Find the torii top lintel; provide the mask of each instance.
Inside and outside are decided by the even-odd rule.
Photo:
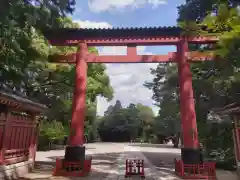
[[[43,32],[45,36],[49,41],[52,45],[63,46],[65,45],[70,46],[75,46],[81,42],[85,42],[89,46],[125,46],[133,44],[136,45],[176,45],[179,41],[184,31],[184,30],[178,27],[151,27],[149,28],[123,28],[101,29],[90,29],[74,28],[48,29]],[[201,44],[214,43],[218,40],[217,36],[212,35],[210,36],[194,36],[188,37],[188,42],[195,44]]]

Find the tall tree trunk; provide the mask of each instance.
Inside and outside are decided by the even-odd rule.
[[[180,137],[180,133],[177,133],[174,138],[173,141],[174,146],[172,147],[177,148],[179,147]]]

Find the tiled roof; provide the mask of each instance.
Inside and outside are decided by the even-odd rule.
[[[98,28],[87,29],[85,28],[68,28],[54,29],[50,29],[43,31],[43,33],[47,39],[51,39],[55,37],[67,36],[67,37],[76,35],[80,38],[97,38],[102,37],[100,38],[111,37],[130,37],[135,36],[133,37],[142,36],[147,36],[151,37],[158,36],[178,36],[184,31],[180,28],[175,26],[171,26],[167,27],[163,26],[165,27],[142,27],[122,28],[102,28],[104,29]]]
[[[39,109],[39,110],[41,109],[43,110],[48,108],[44,105],[37,102],[35,102],[29,99],[23,94],[19,92],[12,90],[12,88],[10,88],[5,85],[1,84],[0,87],[0,96],[2,96],[10,100],[25,104],[26,104]]]
[[[225,114],[239,114],[240,112],[240,104],[236,103],[232,103],[230,104],[229,104],[221,108],[219,108],[213,109],[214,112],[218,114],[224,115]]]

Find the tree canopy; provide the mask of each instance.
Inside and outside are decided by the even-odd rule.
[[[42,122],[42,136],[47,137],[51,140],[60,139],[67,135],[69,124],[71,117],[72,94],[74,85],[75,65],[65,64],[50,63],[48,58],[50,54],[61,53],[76,52],[76,47],[52,47],[43,36],[42,30],[47,27],[79,27],[79,24],[73,22],[71,18],[65,16],[74,11],[74,1],[53,1],[21,1],[23,0],[13,1],[8,1],[3,1],[0,8],[1,40],[0,59],[1,57],[0,70],[1,76],[0,83],[4,84],[19,93],[24,95],[48,106],[49,110],[46,115],[40,118],[47,122]],[[96,96],[102,96],[111,101],[114,92],[110,85],[109,78],[105,71],[106,68],[104,64],[88,64],[88,71],[87,98],[87,116],[85,124],[86,134],[93,139],[96,134]],[[96,48],[89,48],[89,51],[98,53]],[[56,127],[61,127],[57,131]],[[62,128],[66,129],[64,131],[60,130]]]
[[[209,158],[214,150],[219,151],[221,148],[221,153],[228,152],[227,154],[224,154],[224,161],[234,161],[233,150],[233,143],[231,131],[231,121],[226,117],[219,117],[224,120],[218,123],[219,116],[211,110],[216,108],[223,107],[231,103],[235,103],[239,104],[240,80],[240,62],[238,58],[239,52],[239,39],[240,35],[239,30],[239,21],[240,16],[238,6],[240,1],[210,0],[189,0],[178,8],[179,12],[179,17],[178,22],[181,27],[185,28],[188,33],[194,31],[193,33],[205,34],[209,32],[216,33],[220,39],[216,45],[198,45],[190,44],[188,49],[202,52],[211,50],[215,55],[215,59],[211,61],[191,64],[193,86],[197,119],[200,141],[205,147],[205,155]],[[158,117],[155,119],[155,123],[159,125],[160,133],[168,134],[171,133],[177,134],[180,129],[179,106],[179,87],[177,69],[176,64],[159,64],[156,69],[152,69],[151,73],[154,77],[153,82],[146,82],[145,86],[151,89],[154,93],[152,98],[160,108]],[[206,27],[206,31],[200,31],[202,26]],[[231,151],[227,151],[230,147]]]
[[[125,108],[122,107],[121,103],[118,99],[115,104],[114,106],[110,105],[107,109],[102,118],[101,118],[99,123],[98,130],[100,137],[103,141],[131,141],[131,140],[135,141],[141,139],[147,141],[151,140],[152,130],[152,124],[154,116],[154,114],[151,108],[142,104],[129,104],[129,106]]]

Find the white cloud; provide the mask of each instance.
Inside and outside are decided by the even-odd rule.
[[[152,92],[143,86],[144,82],[152,80],[153,77],[150,73],[150,68],[153,68],[157,66],[157,64],[149,63],[141,64],[107,64],[107,74],[109,75],[112,87],[114,88],[114,99],[109,103],[103,97],[98,97],[98,106],[97,110],[99,115],[103,115],[105,111],[110,104],[115,104],[116,100],[120,100],[123,106],[127,106],[131,103],[141,103],[149,106],[153,108],[154,112],[157,112],[158,109],[154,106],[153,107],[153,102],[151,98],[152,96]],[[115,47],[102,47],[98,48],[100,55],[114,55],[112,54],[122,55],[126,54],[126,47],[119,47],[113,46]],[[94,28],[99,27],[104,28],[113,27],[107,22],[96,22],[76,20],[74,21],[79,23],[81,27],[86,28]],[[150,52],[146,52],[146,46],[140,46],[136,48],[138,54],[153,54]]]
[[[148,0],[148,3],[152,5],[154,6],[152,7],[156,7],[163,4],[166,4],[166,1],[164,0]]]
[[[89,7],[92,12],[97,12],[95,13],[102,12],[112,10],[119,10],[123,9],[127,7],[130,7],[134,9],[134,8],[138,8],[145,4],[148,4],[154,6],[152,7],[156,7],[162,4],[166,4],[166,0],[89,0]]]
[[[111,81],[111,85],[113,86],[115,92],[114,98],[110,103],[106,103],[106,101],[102,101],[102,99],[99,99],[98,114],[103,115],[103,111],[102,110],[107,108],[111,104],[115,104],[116,100],[120,100],[123,106],[127,106],[131,103],[141,103],[149,106],[153,108],[153,109],[157,114],[158,109],[153,106],[153,102],[151,98],[152,96],[152,91],[144,87],[143,85],[145,81],[151,81],[153,77],[150,73],[150,68],[155,68],[158,64],[148,63],[144,63],[134,64],[107,64],[107,72],[110,77]],[[104,47],[99,49],[99,55],[110,55],[115,54],[122,55],[126,53],[126,47]],[[137,47],[137,54],[152,54],[145,51],[146,47],[142,46]]]
[[[97,22],[85,20],[86,21],[78,20],[74,20],[74,22],[79,23],[81,29],[82,28],[110,28],[113,26],[111,25],[107,22]]]

